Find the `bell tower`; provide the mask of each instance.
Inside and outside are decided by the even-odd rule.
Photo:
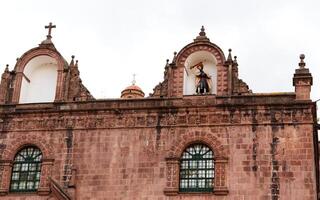
[[[2,76],[0,87],[1,92],[0,95],[0,104],[13,103],[13,104],[28,103],[53,102],[68,101],[85,101],[94,99],[93,97],[84,85],[83,85],[79,75],[78,62],[74,63],[74,55],[69,65],[55,47],[52,41],[52,29],[57,27],[51,23],[44,27],[49,30],[45,40],[40,43],[38,47],[33,48],[26,52],[19,58],[18,58],[13,70],[9,71],[8,66]]]
[[[195,38],[193,42],[181,49],[179,53],[175,53],[172,62],[165,65],[164,81],[155,87],[154,92],[151,96],[170,97],[196,96],[199,95],[211,95],[224,96],[239,95],[251,92],[245,82],[238,78],[238,64],[236,58],[233,60],[231,57],[231,49],[227,60],[222,50],[216,44],[212,43],[206,35],[205,29],[202,25],[199,35]]]

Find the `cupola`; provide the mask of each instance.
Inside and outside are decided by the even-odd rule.
[[[141,88],[140,87],[136,85],[135,76],[134,74],[134,78],[132,82],[132,85],[129,86],[124,89],[121,93],[121,98],[124,99],[128,99],[143,98],[145,95]]]

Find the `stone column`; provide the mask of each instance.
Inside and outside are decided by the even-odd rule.
[[[23,76],[23,72],[16,72],[16,74],[14,82],[13,94],[12,99],[12,103],[19,103],[20,94],[21,90],[22,80]]]
[[[54,159],[44,159],[42,160],[41,171],[40,184],[38,189],[37,192],[40,195],[48,195],[50,192],[50,183],[49,178],[51,177],[51,173]]]
[[[64,81],[64,75],[63,70],[58,70],[57,77],[57,82],[56,89],[55,100],[53,101],[58,102],[63,101],[63,97]]]
[[[0,196],[2,196],[7,195],[9,191],[11,175],[12,167],[12,161],[10,160],[1,160],[0,163],[0,170],[3,172],[0,175]]]
[[[175,195],[177,195],[179,191],[179,158],[168,158],[166,159],[167,165],[167,174],[166,172],[167,178],[167,182],[166,187],[164,191],[165,194],[170,196]]]
[[[0,104],[5,104],[8,98],[7,98],[9,91],[10,77],[10,73],[8,67],[8,65],[7,65],[4,72],[1,77],[0,90]]]
[[[215,171],[214,190],[214,194],[219,195],[224,195],[228,194],[227,183],[227,176],[226,169],[228,161],[226,158],[221,157],[217,157],[215,161]]]

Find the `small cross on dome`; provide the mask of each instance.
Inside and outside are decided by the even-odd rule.
[[[132,85],[135,85],[136,83],[136,78],[135,80],[136,74],[133,74],[133,78]]]

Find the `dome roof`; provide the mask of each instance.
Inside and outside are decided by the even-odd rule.
[[[129,86],[124,89],[121,93],[121,98],[127,99],[134,98],[143,98],[145,94],[144,93],[140,87],[134,84],[133,84]]]
[[[123,90],[125,91],[126,90],[134,90],[141,91],[142,93],[142,89],[138,86],[136,85],[132,85],[127,87]]]

